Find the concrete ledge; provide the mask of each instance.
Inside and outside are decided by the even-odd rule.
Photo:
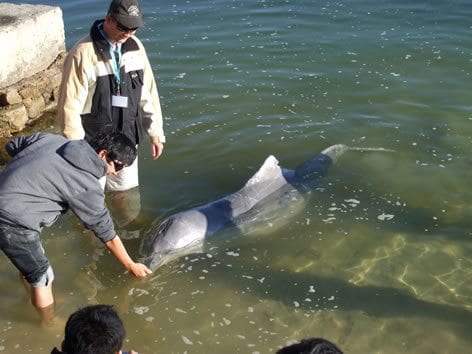
[[[25,4],[17,5],[0,1],[0,62],[2,66],[0,73],[0,88],[6,87],[48,68],[61,52],[65,52],[65,37],[61,8],[42,5],[35,5]]]

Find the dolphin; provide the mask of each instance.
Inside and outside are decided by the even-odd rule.
[[[382,148],[368,148],[352,147],[342,144],[336,144],[325,149],[294,169],[287,169],[279,166],[279,162],[274,156],[270,155],[259,169],[246,183],[240,190],[214,201],[172,215],[155,225],[146,233],[141,246],[141,261],[154,270],[171,260],[190,253],[196,249],[201,247],[206,239],[218,232],[229,227],[237,228],[239,232],[246,234],[256,229],[258,224],[272,225],[273,220],[281,220],[280,209],[286,214],[292,214],[296,208],[303,204],[304,196],[318,186],[321,178],[325,176],[330,166],[342,155],[347,151],[394,151]]]

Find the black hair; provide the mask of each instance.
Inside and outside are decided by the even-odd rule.
[[[293,344],[280,349],[275,354],[344,354],[336,345],[329,341],[325,339],[321,338],[309,338],[307,339],[303,339],[298,343]]]
[[[124,163],[127,166],[131,165],[137,156],[137,151],[135,146],[129,138],[125,134],[116,131],[110,128],[107,128],[97,133],[94,137],[90,139],[89,143],[91,146],[97,153],[103,150],[107,150],[107,156],[112,160],[117,160]]]
[[[65,337],[62,346],[62,352],[69,354],[113,354],[120,351],[126,334],[123,323],[112,306],[106,305],[92,305],[79,309],[70,316],[65,327]]]

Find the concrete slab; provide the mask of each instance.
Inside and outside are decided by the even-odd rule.
[[[1,69],[0,74],[0,88],[6,87],[45,69],[55,60],[59,53],[65,51],[65,42],[64,27],[61,8],[43,5],[22,4],[18,5],[4,2],[0,2],[0,41],[1,45],[0,56]]]

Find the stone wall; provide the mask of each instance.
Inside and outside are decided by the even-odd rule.
[[[62,67],[65,56],[65,42],[62,12],[59,7],[23,4],[19,5],[0,2],[0,42],[2,46],[0,53],[0,61],[2,65],[0,72],[0,137],[7,137],[14,133],[21,131],[28,125],[40,117],[44,111],[55,107],[57,103],[57,96],[62,74]]]
[[[28,123],[29,125],[41,117],[46,110],[55,108],[57,104],[58,91],[62,75],[62,67],[66,52],[59,54],[50,67],[31,77],[26,78],[15,84],[2,89],[0,89],[0,137],[8,137],[15,133],[22,131]]]

